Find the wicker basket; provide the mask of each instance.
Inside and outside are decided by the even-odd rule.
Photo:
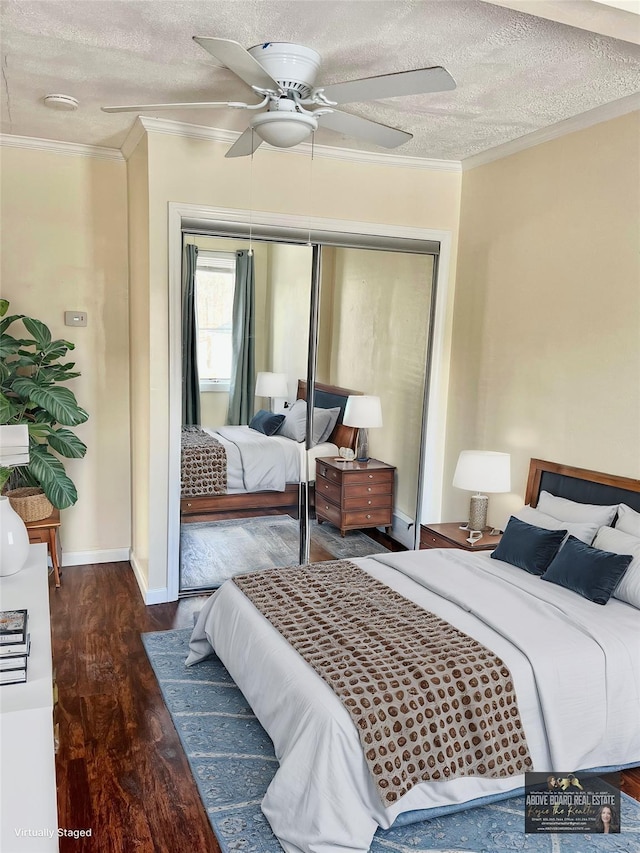
[[[26,522],[31,522],[41,520],[47,518],[52,514],[53,506],[41,489],[34,487],[23,487],[7,491],[6,495],[9,499],[11,505],[17,514]]]

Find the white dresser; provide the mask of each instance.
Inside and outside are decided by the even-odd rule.
[[[4,853],[46,853],[59,850],[58,833],[53,718],[53,690],[47,556],[47,546],[43,544],[31,545],[27,565],[15,575],[0,578],[0,610],[28,608],[31,643],[27,683],[0,686],[0,797],[1,803],[0,850]]]

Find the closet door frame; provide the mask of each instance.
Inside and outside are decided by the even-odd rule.
[[[421,445],[421,473],[418,491],[414,541],[418,539],[417,532],[425,517],[432,521],[440,518],[443,478],[444,446],[448,377],[448,344],[452,322],[452,304],[449,277],[452,237],[451,231],[330,219],[175,203],[168,205],[169,303],[169,378],[168,457],[167,461],[168,509],[166,535],[167,561],[167,601],[177,600],[179,588],[180,506],[181,353],[181,265],[183,232],[248,238],[251,228],[257,236],[264,228],[275,241],[285,241],[288,233],[297,232],[296,243],[344,244],[364,248],[387,248],[391,250],[435,254],[427,247],[437,243],[439,248],[435,258],[434,289],[430,322],[431,342],[426,374]]]

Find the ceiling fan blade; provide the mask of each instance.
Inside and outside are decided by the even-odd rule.
[[[254,153],[263,141],[257,133],[249,126],[239,137],[225,154],[225,158],[248,156]]]
[[[277,92],[280,88],[278,84],[240,43],[232,40],[216,38],[200,37],[193,36],[193,39],[216,59],[250,86],[256,86],[263,89],[275,89]]]
[[[394,148],[412,139],[413,134],[378,123],[352,114],[334,110],[333,112],[324,114],[318,117],[319,125],[343,134],[361,139],[386,148]]]
[[[324,87],[324,95],[330,100],[339,104],[354,102],[361,102],[386,98],[420,94],[451,90],[456,88],[456,83],[448,72],[441,65],[428,68],[419,69],[338,83]]]
[[[247,108],[249,105],[239,102],[197,102],[191,103],[187,102],[185,103],[151,104],[141,105],[114,106],[102,107],[101,110],[108,113],[131,112],[136,112],[152,110],[190,109],[229,108]]]

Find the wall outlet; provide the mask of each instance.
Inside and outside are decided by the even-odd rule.
[[[87,313],[83,311],[65,311],[64,313],[65,325],[70,326],[74,326],[87,327]]]

